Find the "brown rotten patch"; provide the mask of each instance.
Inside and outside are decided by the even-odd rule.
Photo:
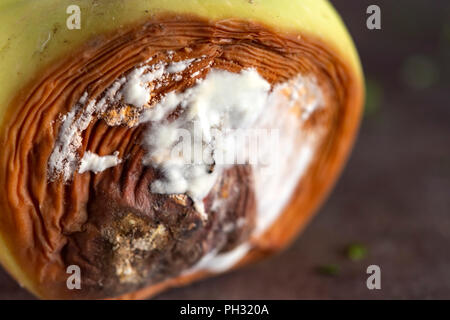
[[[154,284],[175,276],[192,267],[207,253],[216,248],[226,251],[231,249],[248,237],[254,225],[255,207],[250,167],[237,166],[225,172],[205,201],[209,219],[205,220],[195,209],[192,200],[184,195],[166,195],[152,194],[148,188],[158,175],[154,168],[141,166],[142,152],[113,170],[110,174],[104,174],[92,185],[91,194],[87,207],[89,217],[82,230],[71,235],[67,246],[63,249],[62,256],[66,265],[79,265],[83,271],[83,290],[78,293],[83,297],[95,297],[114,296],[141,288],[146,285]],[[211,208],[211,206],[220,197],[223,205]],[[242,218],[245,223],[237,225]],[[224,193],[228,194],[226,198],[221,197]]]

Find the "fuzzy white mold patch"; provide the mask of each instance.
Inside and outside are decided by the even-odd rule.
[[[277,140],[267,139],[258,151],[262,159],[268,159],[259,164],[252,165],[253,169],[255,192],[257,207],[256,227],[252,235],[258,237],[270,228],[280,215],[289,202],[299,182],[307,171],[313,160],[317,148],[326,131],[325,128],[317,128],[312,132],[302,129],[305,122],[314,111],[323,107],[324,101],[322,93],[314,78],[299,76],[286,83],[277,85],[269,95],[263,111],[259,116],[254,126],[268,130],[277,129],[279,136]],[[251,249],[251,244],[243,243],[232,251],[221,254],[214,250],[206,255],[187,273],[191,273],[200,270],[206,270],[212,272],[222,272],[231,268],[243,258]]]
[[[223,168],[217,160],[217,154],[223,154],[228,151],[226,143],[219,144],[214,138],[219,133],[226,139],[226,129],[247,129],[253,126],[257,119],[264,109],[269,94],[270,84],[260,76],[256,70],[248,69],[238,74],[219,70],[212,70],[203,81],[199,81],[197,85],[181,93],[170,93],[158,104],[152,108],[145,111],[141,121],[153,122],[145,134],[144,145],[148,151],[144,164],[153,166],[161,170],[164,174],[164,179],[155,181],[151,186],[152,192],[163,194],[186,194],[192,198],[199,212],[204,214],[203,201],[214,185]],[[184,111],[176,121],[167,122],[167,116],[176,106],[181,106]],[[186,139],[190,139],[187,146],[192,146],[191,150],[185,151]],[[180,144],[185,152],[174,152]],[[241,152],[238,148],[232,152]],[[212,133],[213,128],[218,132]]]
[[[169,84],[173,77],[181,76],[179,73],[190,67],[192,63],[199,61],[204,58],[200,58],[168,63],[164,62],[160,62],[150,65],[145,64],[132,69],[126,76],[121,77],[113,83],[99,99],[90,99],[87,90],[68,113],[59,117],[62,124],[52,152],[48,161],[48,177],[52,181],[61,177],[65,181],[69,181],[80,166],[80,156],[78,152],[82,144],[82,134],[93,120],[102,116],[109,106],[123,103],[133,107],[140,111],[148,105],[152,92],[155,87],[161,87]],[[120,125],[124,124],[124,119],[120,118],[120,112],[117,121],[110,121],[109,124]],[[147,64],[151,62],[152,58],[146,61]]]
[[[80,165],[78,172],[81,174],[89,171],[97,174],[107,169],[115,166],[121,163],[121,159],[118,158],[119,152],[116,151],[113,155],[104,156],[100,156],[87,150],[81,160]]]

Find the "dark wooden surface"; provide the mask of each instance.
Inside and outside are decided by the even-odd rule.
[[[365,10],[372,1],[360,0],[333,0],[351,31],[359,49],[369,83],[369,106],[355,150],[345,172],[330,198],[303,234],[289,249],[273,258],[231,273],[202,281],[185,288],[171,290],[156,298],[163,299],[400,299],[450,298],[450,80],[450,3],[444,0],[427,1],[395,0],[375,1],[382,9],[382,31],[368,31],[365,27]],[[22,289],[4,272],[0,270],[0,299],[32,299],[30,295]],[[370,292],[366,287],[366,267],[371,264],[380,265],[382,273],[382,290]],[[363,243],[369,250],[368,256],[360,262],[351,262],[343,252],[347,245],[355,242]],[[316,268],[331,264],[338,265],[340,272],[333,276],[320,274]]]

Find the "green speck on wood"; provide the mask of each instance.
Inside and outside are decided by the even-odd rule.
[[[365,116],[369,118],[373,117],[379,113],[383,98],[383,88],[380,83],[373,79],[368,78],[366,82],[366,95],[365,112]]]
[[[353,261],[358,261],[362,260],[367,256],[368,250],[364,245],[360,244],[352,244],[347,247],[346,254],[348,258],[349,259]]]
[[[404,61],[401,72],[402,79],[405,84],[410,87],[417,90],[422,89],[426,89],[431,87],[437,83],[439,79],[439,67],[433,59],[429,57],[422,55],[414,55],[409,57]]]
[[[323,275],[331,276],[335,276],[339,274],[340,269],[338,265],[333,264],[329,264],[327,265],[319,266],[317,269],[318,272]]]

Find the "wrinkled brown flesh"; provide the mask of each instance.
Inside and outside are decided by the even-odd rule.
[[[99,174],[75,174],[73,181],[66,185],[61,181],[48,182],[47,163],[61,124],[57,117],[68,112],[87,88],[91,98],[98,96],[123,73],[156,54],[163,61],[167,50],[175,50],[175,61],[207,55],[206,62],[213,61],[212,67],[237,72],[246,67],[256,67],[261,75],[272,84],[283,82],[300,73],[315,75],[326,96],[327,114],[315,116],[310,120],[311,131],[316,124],[326,125],[328,132],[309,171],[303,179],[285,212],[263,237],[252,239],[254,248],[241,263],[246,263],[278,250],[287,244],[305,223],[329,189],[340,170],[352,143],[359,120],[362,89],[358,78],[322,44],[305,35],[280,35],[259,24],[232,20],[209,22],[186,17],[174,19],[166,17],[124,30],[118,33],[93,39],[81,51],[48,67],[42,75],[19,94],[1,136],[3,148],[0,158],[0,178],[2,182],[0,227],[21,266],[36,283],[38,295],[46,298],[111,297],[151,285],[146,289],[122,297],[139,298],[156,293],[168,287],[184,284],[205,275],[200,273],[177,278],[177,273],[197,261],[211,247],[197,248],[191,253],[185,252],[191,243],[198,241],[206,246],[221,245],[228,250],[246,239],[254,222],[254,209],[251,173],[245,168],[232,168],[222,176],[217,185],[238,183],[240,193],[229,197],[223,220],[212,219],[204,225],[190,202],[182,205],[169,196],[153,195],[144,188],[158,173],[139,164],[143,151],[139,144],[140,127],[110,127],[102,120],[93,121],[83,135],[82,153],[87,150],[103,155],[119,151],[126,160],[123,164]],[[82,293],[67,290],[65,267],[69,264],[80,264],[88,280]],[[159,241],[149,240],[149,246],[158,250],[130,255],[128,249],[138,237],[144,234],[160,233]],[[129,257],[139,272],[136,279],[123,282],[112,267],[124,262]],[[220,231],[223,224],[240,216],[247,218],[247,227],[226,239]],[[195,84],[189,75],[169,90],[182,89]],[[180,264],[171,270],[160,272],[157,265],[168,260]],[[205,203],[220,195],[220,187],[215,186]],[[175,237],[186,237],[189,244],[183,247],[176,244]],[[170,213],[166,219],[155,218],[165,210]],[[114,251],[112,247],[124,249]]]

